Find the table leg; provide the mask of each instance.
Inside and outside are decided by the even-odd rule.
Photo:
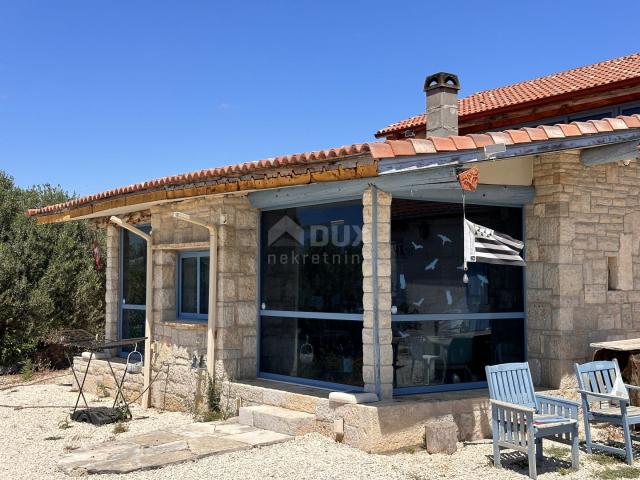
[[[125,379],[127,372],[126,366],[122,377],[120,381],[118,381],[116,374],[111,364],[109,359],[107,357],[107,363],[109,367],[115,383],[116,389],[116,393],[114,401],[112,408],[115,408],[118,402],[119,397],[121,397],[128,417],[131,418],[132,416],[129,406],[122,390]]]
[[[84,373],[82,382],[79,386],[79,392],[72,414],[76,412],[80,397],[82,397],[86,407],[89,408],[89,407],[83,392],[84,386],[88,373],[91,361],[93,356],[93,352],[90,352],[90,356]],[[77,382],[77,377],[72,366],[72,372],[74,372],[74,376]]]

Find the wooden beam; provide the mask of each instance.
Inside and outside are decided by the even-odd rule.
[[[153,250],[188,250],[205,249],[209,249],[210,243],[207,241],[203,242],[191,242],[181,243],[159,244],[153,244]]]
[[[590,166],[616,162],[620,161],[635,160],[640,157],[639,144],[639,140],[634,140],[625,142],[605,145],[591,148],[585,149],[580,152],[580,156],[582,163],[586,166]]]
[[[452,184],[455,180],[455,171],[453,167],[439,167],[441,168],[415,169],[401,173],[391,173],[375,177],[309,184],[301,186],[260,191],[249,193],[251,204],[256,208],[269,210],[289,207],[358,199],[362,196],[364,189],[370,185],[374,185],[383,190],[391,193],[412,187],[419,188],[446,183]]]

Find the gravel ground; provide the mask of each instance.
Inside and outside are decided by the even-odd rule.
[[[137,472],[126,475],[101,475],[91,476],[97,480],[116,478],[123,479],[168,479],[193,480],[211,477],[222,480],[282,479],[309,480],[337,479],[348,480],[364,479],[368,480],[473,479],[488,477],[495,479],[523,479],[527,466],[523,456],[518,454],[503,459],[504,469],[495,469],[490,462],[491,443],[486,441],[461,445],[454,456],[430,455],[422,450],[391,455],[371,455],[335,442],[316,434],[311,434],[283,444],[213,457],[151,471]],[[68,409],[62,408],[73,404],[75,397],[68,385],[60,384],[67,379],[56,378],[48,383],[22,386],[0,391],[0,450],[4,461],[0,462],[0,479],[49,479],[68,478],[56,469],[57,460],[70,449],[88,446],[115,438],[112,425],[98,427],[72,422],[65,428]],[[568,449],[562,446],[545,452],[563,459],[548,459],[537,468],[541,479],[623,478],[640,478],[640,470],[629,470],[621,460],[605,456],[581,454],[581,471],[575,472],[569,471]],[[123,437],[192,422],[189,415],[134,408],[134,421],[128,423],[129,430],[116,436]],[[107,405],[107,400],[95,404]]]

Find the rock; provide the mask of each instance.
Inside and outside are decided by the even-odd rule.
[[[458,433],[456,425],[452,422],[447,421],[445,422],[430,422],[425,425],[425,443],[426,449],[430,454],[441,453],[449,454],[450,455],[456,452],[457,448],[457,441]]]

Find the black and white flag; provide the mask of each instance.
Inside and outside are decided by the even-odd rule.
[[[524,246],[524,243],[509,236],[495,231],[491,229],[474,223],[464,219],[464,256],[465,268],[467,262],[478,262],[505,265],[524,266],[525,262],[521,256],[521,252]]]

